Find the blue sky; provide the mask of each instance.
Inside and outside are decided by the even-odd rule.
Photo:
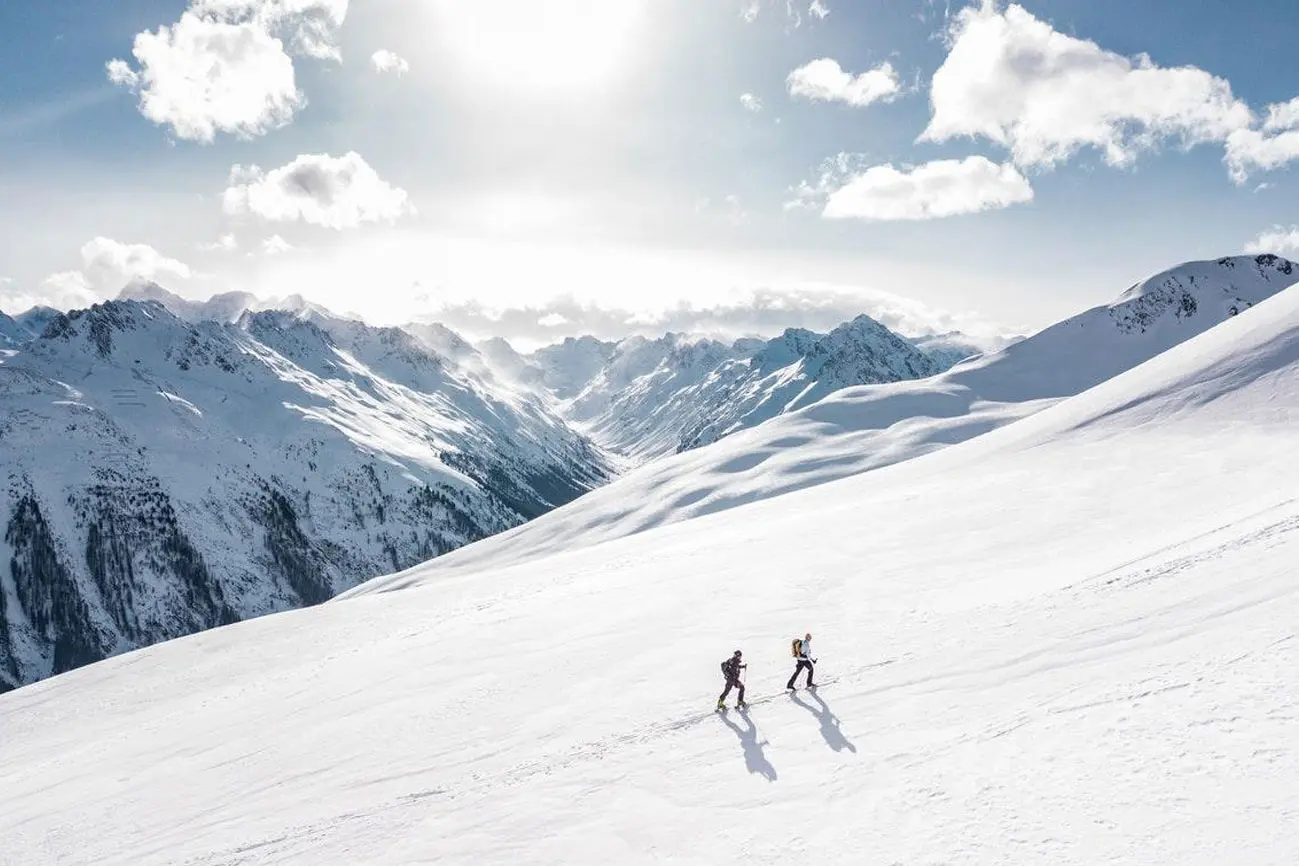
[[[269,297],[296,293],[381,321],[428,314],[478,334],[498,327],[527,342],[584,330],[720,327],[737,333],[772,329],[777,321],[821,327],[861,311],[908,330],[1026,331],[1118,295],[1128,284],[1181,261],[1265,248],[1299,255],[1299,186],[1290,167],[1299,156],[1299,9],[1257,0],[1218,5],[1167,0],[1026,0],[1022,4],[849,0],[426,0],[69,0],[0,4],[0,310],[14,311],[36,301],[75,306],[114,295],[128,278],[151,278],[188,297],[241,288]],[[217,58],[216,99],[192,87]]]

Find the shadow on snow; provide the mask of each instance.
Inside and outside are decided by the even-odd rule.
[[[800,699],[797,692],[790,692],[791,699],[794,703],[812,713],[818,720],[820,724],[820,732],[827,745],[836,752],[847,750],[856,754],[857,749],[854,744],[847,739],[840,727],[840,720],[835,716],[826,703],[814,689],[807,692],[819,706],[815,706]]]
[[[766,757],[764,751],[767,740],[758,741],[759,732],[747,713],[741,711],[740,716],[747,727],[735,724],[726,714],[721,714],[720,718],[738,737],[744,752],[745,763],[749,773],[761,775],[769,781],[774,781],[778,778],[776,770]]]

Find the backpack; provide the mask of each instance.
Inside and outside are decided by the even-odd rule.
[[[791,650],[792,648],[792,656],[796,658],[800,657],[802,653],[802,639],[796,638],[792,640]]]

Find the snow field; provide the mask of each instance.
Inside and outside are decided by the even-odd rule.
[[[339,602],[226,627],[103,662],[0,697],[0,863],[777,863],[1291,863],[1299,844],[1299,748],[1295,747],[1299,537],[1299,293],[1292,290],[1091,391],[970,442],[875,472],[528,562],[502,551],[471,568],[431,565],[366,585]],[[721,685],[717,664],[736,647],[745,649],[753,697],[779,692],[791,669],[788,640],[810,629],[828,687],[719,717],[708,711]]]

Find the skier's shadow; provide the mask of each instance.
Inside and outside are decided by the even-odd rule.
[[[845,736],[840,727],[840,721],[832,712],[826,703],[814,689],[809,689],[808,692],[820,707],[814,706],[800,699],[796,692],[790,692],[790,696],[794,703],[812,713],[818,720],[820,724],[820,732],[829,747],[837,752],[847,750],[856,754],[857,748]]]
[[[776,768],[767,760],[763,748],[768,741],[758,741],[758,730],[746,712],[741,711],[740,715],[748,728],[744,728],[732,722],[726,714],[721,714],[721,719],[738,737],[744,751],[746,767],[751,774],[758,774],[770,781],[775,781],[777,777]]]

